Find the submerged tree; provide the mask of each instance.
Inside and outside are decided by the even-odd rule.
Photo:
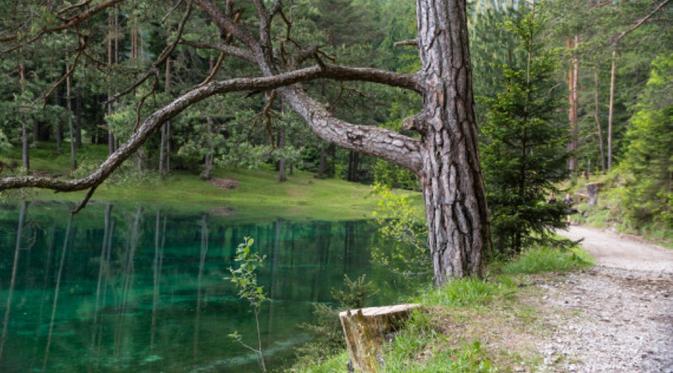
[[[518,253],[526,243],[532,239],[531,233],[537,238],[543,237],[554,229],[563,226],[564,207],[560,204],[546,201],[555,190],[554,184],[566,176],[563,171],[566,160],[564,128],[554,121],[560,103],[554,87],[554,64],[551,53],[543,48],[540,41],[540,32],[544,25],[536,15],[534,9],[512,19],[506,26],[518,41],[516,61],[503,69],[505,78],[503,91],[494,98],[486,100],[488,110],[482,132],[484,139],[482,147],[486,182],[489,187],[487,197],[492,213],[492,225],[495,247],[498,253],[509,254]]]
[[[169,14],[182,7],[184,12],[175,32],[147,71],[141,73],[133,84],[110,99],[115,99],[158,80],[156,73],[175,50],[185,32],[203,33],[198,44],[191,43],[192,47],[215,49],[226,55],[242,60],[250,70],[257,70],[261,76],[213,80],[211,75],[202,83],[192,87],[136,124],[132,133],[97,169],[87,176],[70,180],[41,176],[6,177],[0,180],[0,190],[27,187],[47,188],[59,191],[89,190],[83,206],[98,185],[135,152],[168,120],[198,102],[215,95],[236,91],[276,91],[277,96],[303,119],[320,138],[344,148],[382,158],[413,171],[420,179],[425,201],[429,246],[431,251],[436,284],[442,284],[449,278],[482,274],[484,252],[489,248],[488,216],[477,145],[477,129],[475,121],[465,0],[418,0],[416,6],[418,29],[417,41],[422,68],[417,74],[402,74],[371,68],[358,68],[327,63],[318,46],[298,44],[292,40],[292,20],[284,13],[282,1],[266,2],[259,0],[244,2],[227,1],[223,8],[211,0],[193,0],[180,3]],[[423,97],[422,112],[406,121],[406,128],[418,135],[410,136],[379,127],[355,124],[336,118],[329,109],[310,97],[301,85],[319,79],[372,82],[417,92]],[[123,0],[86,2],[75,6],[53,4],[43,9],[48,15],[19,27],[16,34],[2,35],[6,53],[31,47],[54,33],[81,32],[100,18],[95,15]],[[194,6],[203,19],[193,20]],[[145,100],[144,96],[137,99],[141,107]],[[87,50],[91,46],[83,45],[80,49]]]

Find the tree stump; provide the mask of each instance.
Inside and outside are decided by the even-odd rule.
[[[586,185],[588,197],[588,202],[589,206],[594,206],[597,204],[598,200],[598,194],[601,184],[599,183],[591,183]]]
[[[387,335],[400,329],[409,317],[412,311],[421,306],[417,304],[402,304],[390,306],[366,308],[344,311],[339,314],[340,319],[346,341],[350,359],[355,371],[367,373],[378,372],[382,367],[382,348]]]

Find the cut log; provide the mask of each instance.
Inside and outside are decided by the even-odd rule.
[[[374,307],[343,311],[339,315],[352,365],[355,371],[364,373],[379,372],[382,368],[382,349],[384,341],[393,333],[400,329],[409,317],[412,311],[421,306],[417,304],[401,304],[392,306]]]

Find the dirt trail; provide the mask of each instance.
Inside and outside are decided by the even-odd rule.
[[[566,275],[543,281],[538,285],[544,289],[544,295],[540,303],[546,328],[553,333],[538,346],[544,357],[541,372],[656,372],[673,373],[673,250],[668,250],[631,238],[589,228],[573,226],[568,231],[558,232],[574,240],[584,238],[583,245],[596,259],[597,265],[590,270]]]

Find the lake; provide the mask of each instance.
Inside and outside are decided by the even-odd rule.
[[[406,283],[386,268],[371,261],[371,248],[386,246],[375,226],[371,221],[295,221],[264,219],[254,222],[236,221],[234,217],[207,213],[180,214],[162,211],[152,206],[132,207],[92,204],[71,219],[68,205],[52,203],[25,203],[20,205],[5,205],[0,212],[0,372],[154,371],[175,372],[248,371],[257,369],[255,356],[227,336],[236,330],[248,344],[256,344],[254,319],[250,305],[239,299],[228,277],[237,245],[248,235],[256,240],[254,248],[266,256],[265,266],[259,271],[259,279],[271,301],[265,304],[260,315],[262,337],[267,365],[272,368],[287,366],[294,357],[293,348],[310,341],[311,336],[300,324],[312,321],[313,304],[332,301],[330,290],[343,287],[345,274],[353,278],[365,273],[379,291],[367,301],[370,306],[396,300]]]

